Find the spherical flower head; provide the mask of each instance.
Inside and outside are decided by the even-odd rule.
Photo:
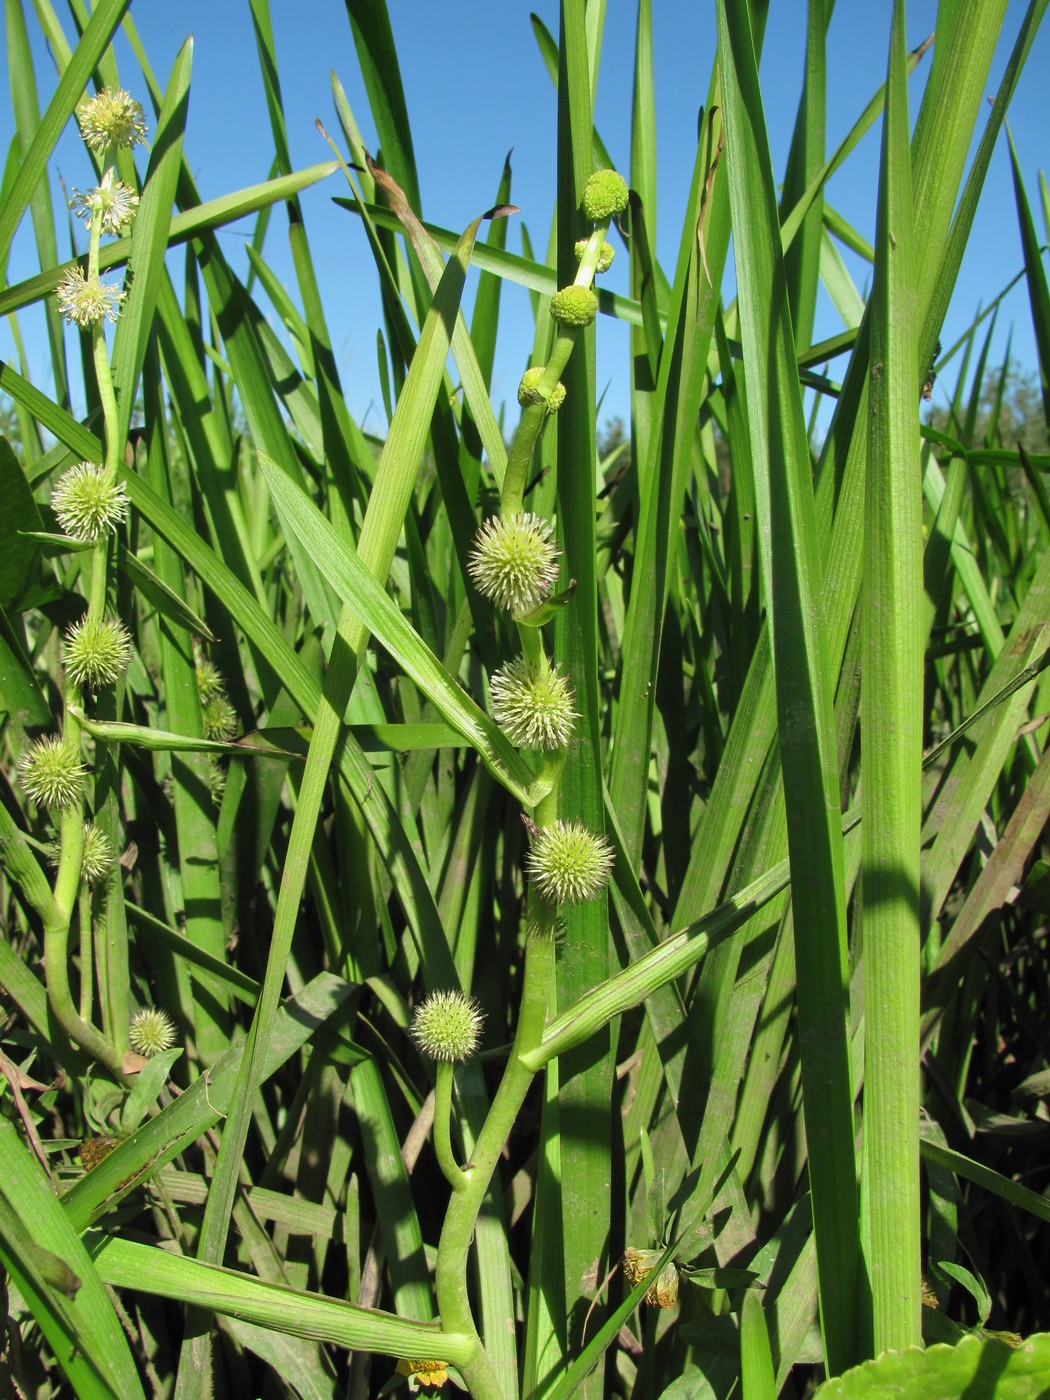
[[[236,711],[233,705],[223,692],[211,696],[201,707],[204,734],[210,740],[222,742],[230,740],[237,731],[238,723]]]
[[[53,811],[60,811],[78,801],[86,771],[77,750],[62,738],[49,736],[31,745],[20,761],[19,772],[23,787],[32,801]]]
[[[536,671],[524,657],[519,657],[502,666],[491,678],[493,718],[515,746],[532,750],[548,751],[563,748],[571,736],[576,712],[572,709],[573,693],[570,684],[554,665]]]
[[[64,651],[67,676],[78,687],[90,686],[93,690],[111,684],[126,673],[131,651],[131,633],[117,620],[112,618],[94,619],[86,617],[67,632]]]
[[[96,887],[105,883],[111,875],[116,859],[111,841],[104,831],[93,823],[86,820],[83,825],[83,848],[81,866],[81,879],[91,887]],[[61,861],[62,845],[58,839],[48,843],[46,849],[48,861],[51,866],[57,868]]]
[[[447,1062],[457,1062],[467,1060],[475,1051],[479,1040],[483,1016],[479,1006],[472,998],[459,991],[439,991],[429,995],[416,1008],[413,1018],[411,1033],[419,1049],[431,1059]]]
[[[615,170],[608,169],[592,173],[586,184],[582,201],[582,208],[587,218],[594,223],[602,222],[624,211],[628,205],[629,193],[626,181]]]
[[[122,89],[106,88],[95,96],[80,103],[76,111],[82,137],[91,150],[100,155],[110,146],[128,148],[145,141],[147,130],[142,106]]]
[[[598,299],[592,288],[573,284],[557,291],[551,299],[550,310],[551,317],[560,324],[578,328],[586,327],[592,323],[598,311]]]
[[[205,764],[204,781],[214,806],[217,808],[221,806],[226,784],[226,770],[218,759],[210,755]]]
[[[613,852],[607,840],[590,832],[581,823],[558,820],[551,826],[537,830],[527,858],[527,866],[530,876],[545,899],[552,904],[575,903],[595,898],[608,882],[613,863]]]
[[[72,207],[76,216],[82,218],[86,229],[90,230],[95,212],[101,213],[101,230],[103,234],[119,236],[125,232],[134,218],[139,199],[131,187],[117,178],[111,167],[105,173],[99,186],[87,192],[75,191]]]
[[[198,655],[195,662],[195,674],[199,698],[202,707],[218,695],[225,695],[225,686],[223,678],[218,668],[210,661]]]
[[[87,542],[94,542],[110,532],[126,516],[128,503],[123,485],[99,464],[83,462],[65,472],[52,493],[51,504],[63,531],[68,537]]]
[[[555,413],[564,401],[566,392],[563,384],[559,381],[545,398],[539,390],[539,384],[545,372],[545,366],[535,366],[527,369],[520,382],[517,395],[519,404],[523,407],[545,403],[546,413]]]
[[[552,528],[549,522],[530,512],[503,517],[491,517],[480,528],[475,538],[475,546],[468,560],[468,570],[479,592],[516,616],[523,616],[535,610],[546,597],[557,576],[557,560],[559,552],[551,540]]]
[[[105,320],[115,323],[126,294],[115,286],[101,282],[97,275],[85,276],[78,266],[66,272],[56,289],[59,310],[68,323],[75,323],[81,330],[100,324]]]
[[[149,1007],[136,1012],[130,1021],[128,1037],[131,1048],[137,1053],[147,1058],[151,1058],[171,1048],[175,1041],[176,1033],[174,1024],[169,1016],[161,1009],[154,1007]]]
[[[610,243],[604,240],[601,245],[595,270],[597,274],[605,273],[612,264],[616,252]],[[581,260],[590,240],[582,239],[576,242],[574,246],[575,254],[578,262]]]
[[[448,1378],[447,1362],[431,1359],[400,1359],[396,1367],[397,1373],[409,1378],[409,1382],[413,1387],[442,1388]]]
[[[674,1262],[669,1260],[655,1277],[644,1295],[647,1303],[662,1308],[669,1308],[677,1302],[679,1287],[679,1274]],[[628,1247],[623,1258],[624,1275],[632,1289],[652,1274],[663,1254],[663,1250],[639,1250]]]

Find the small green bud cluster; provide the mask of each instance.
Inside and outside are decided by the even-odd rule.
[[[523,407],[544,403],[547,413],[555,413],[564,401],[566,392],[563,384],[559,381],[545,398],[539,390],[539,384],[545,372],[545,366],[534,366],[527,369],[520,382],[517,395],[519,404]]]
[[[591,287],[572,284],[555,293],[550,302],[550,314],[555,321],[564,326],[578,329],[586,327],[592,323],[598,311],[598,298]]]
[[[625,180],[615,170],[607,169],[592,173],[586,184],[582,201],[582,208],[587,218],[594,223],[603,222],[625,210],[629,200],[629,190]]]
[[[604,273],[612,264],[615,254],[613,246],[604,240],[600,249],[595,271],[599,274]],[[581,239],[575,243],[574,248],[577,261],[581,260],[588,244],[589,240]]]

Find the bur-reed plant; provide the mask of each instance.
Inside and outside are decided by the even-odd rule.
[[[0,365],[7,435],[0,445],[0,713],[2,717],[0,1247],[9,1325],[0,1374],[16,1394],[366,1396],[455,1385],[480,1398],[639,1395],[862,1395],[882,1377],[910,1394],[1037,1393],[1049,1384],[1044,1150],[1050,567],[1049,456],[1003,439],[1002,390],[977,432],[992,340],[979,318],[956,346],[938,343],[983,182],[1046,3],[1032,0],[987,113],[982,104],[1006,0],[942,3],[933,42],[907,54],[904,4],[888,15],[886,81],[828,155],[826,5],[809,5],[806,70],[787,170],[773,174],[759,74],[766,6],[717,0],[718,36],[690,180],[657,162],[651,3],[638,3],[630,154],[613,160],[594,125],[604,7],[563,0],[556,37],[532,20],[558,110],[550,236],[513,206],[510,162],[458,234],[425,223],[391,16],[374,0],[345,6],[370,110],[359,122],[336,78],[332,161],[293,171],[268,0],[249,4],[275,152],[271,179],[202,204],[192,177],[191,41],[160,85],[123,0],[72,1],[76,45],[48,3],[6,7],[17,151],[0,190],[0,266],[29,210],[41,272],[0,292],[22,363]],[[383,295],[382,364],[390,428],[369,437],[347,408],[301,193],[324,179],[338,195],[330,213],[371,252]],[[882,129],[877,225],[869,245],[826,200],[828,181],[874,124]],[[67,123],[78,122],[95,182],[71,202],[89,249],[62,263],[47,168]],[[490,393],[502,298],[527,288],[535,314],[508,440]],[[1044,383],[1050,371],[1050,294],[1024,174],[1010,146],[1024,271]],[[630,421],[618,443],[599,429],[604,318],[630,327]],[[657,177],[688,195],[675,267],[656,258]],[[42,308],[54,388],[30,382],[18,314]],[[31,24],[47,36],[58,79],[41,114],[32,65]],[[219,231],[253,215],[247,279],[230,266]],[[267,250],[285,210],[295,285],[282,284]],[[819,288],[842,317],[841,334],[812,342]],[[870,295],[853,285],[840,245],[870,258]],[[921,426],[921,404],[954,376],[937,428]],[[138,71],[119,73],[112,41],[122,26]],[[912,73],[928,67],[915,121]]]

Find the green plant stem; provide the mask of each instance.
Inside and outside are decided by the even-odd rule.
[[[528,479],[528,472],[547,413],[546,403],[525,405],[509,451],[501,498],[501,515],[508,516],[520,513],[523,509],[524,494]],[[561,326],[537,389],[546,399],[558,383],[574,349],[580,328]],[[608,231],[608,220],[595,226],[581,258],[574,284],[589,287],[593,284],[598,257]]]
[[[452,1096],[454,1077],[454,1067],[451,1062],[443,1061],[436,1065],[435,1094],[435,1107],[433,1136],[435,1152],[442,1172],[455,1191],[465,1190],[469,1179],[458,1164],[451,1142],[451,1131]]]
[[[477,1218],[500,1156],[534,1076],[519,1060],[519,1054],[537,1045],[543,1031],[554,972],[553,914],[547,936],[530,937],[526,950],[522,998],[514,1046],[503,1077],[465,1173],[465,1188],[452,1194],[437,1250],[436,1296],[443,1329],[477,1335],[468,1295],[467,1264]],[[475,1358],[459,1367],[476,1400],[501,1400],[502,1392],[479,1337]]]

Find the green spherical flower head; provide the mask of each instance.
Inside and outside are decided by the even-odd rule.
[[[459,1062],[467,1059],[475,1052],[480,1036],[483,1015],[477,1003],[470,997],[458,991],[440,991],[431,994],[416,1008],[413,1018],[411,1033],[420,1050],[431,1059],[448,1062]]]
[[[123,485],[99,464],[83,462],[63,474],[52,493],[51,504],[63,532],[71,538],[92,543],[109,533],[126,516],[128,503]]]
[[[549,522],[530,512],[503,517],[490,517],[480,528],[475,538],[475,546],[468,560],[468,571],[480,592],[514,615],[526,615],[535,610],[546,597],[557,576],[558,550],[551,540],[552,528]]]
[[[84,843],[81,870],[81,878],[92,887],[105,883],[112,873],[116,859],[111,841],[104,831],[94,823],[84,822]]]
[[[110,684],[126,673],[131,651],[131,638],[127,629],[116,619],[97,619],[85,618],[68,631],[65,642],[65,664],[68,677],[78,687],[89,686],[95,690]]]
[[[223,742],[231,739],[237,731],[238,725],[236,710],[225,694],[219,693],[211,696],[202,706],[202,719],[205,736],[211,740]]]
[[[105,883],[112,872],[116,859],[111,842],[105,832],[93,823],[86,820],[83,825],[83,847],[81,867],[81,879],[90,886],[95,887]],[[62,852],[62,842],[56,839],[47,843],[46,851],[49,864],[56,869],[60,864]]]
[[[200,702],[203,706],[218,695],[225,695],[225,685],[221,673],[213,663],[202,657],[197,657],[195,664],[195,675]]]
[[[586,327],[592,323],[598,311],[598,297],[591,288],[572,284],[558,291],[551,299],[550,312],[552,318],[560,324],[578,328]]]
[[[132,1018],[129,1028],[129,1042],[133,1051],[149,1059],[171,1048],[175,1041],[175,1025],[164,1011],[154,1007],[150,1007],[139,1011]]]
[[[32,745],[24,755],[19,765],[20,778],[27,795],[36,803],[54,811],[59,811],[71,805],[79,799],[82,783],[86,773],[77,750],[59,737],[47,737]]]
[[[97,154],[101,154],[110,146],[129,148],[145,140],[146,130],[143,107],[124,90],[107,88],[94,97],[85,100],[77,107],[77,116],[84,142]]]
[[[493,716],[513,745],[531,750],[548,751],[563,748],[571,736],[576,713],[572,708],[573,694],[570,684],[555,666],[536,672],[523,657],[518,657],[499,669],[491,678]]]
[[[614,859],[612,849],[605,838],[594,835],[578,822],[559,821],[537,831],[527,859],[528,871],[544,898],[553,904],[576,903],[595,898],[608,881]]]
[[[539,384],[545,372],[545,366],[534,366],[527,369],[520,382],[517,395],[519,404],[523,407],[545,403],[546,413],[554,413],[563,403],[566,391],[564,386],[560,381],[555,385],[546,399],[539,391]]]
[[[56,296],[59,310],[67,322],[84,329],[100,324],[105,320],[115,323],[126,295],[124,291],[110,284],[102,283],[96,275],[87,276],[77,267],[68,271],[56,287]]]
[[[596,224],[626,210],[629,197],[627,182],[615,170],[607,169],[593,173],[586,183],[582,203],[582,208],[587,218]]]
[[[615,250],[607,241],[603,241],[600,249],[597,263],[595,269],[596,274],[604,273],[612,264],[615,254]],[[575,254],[578,262],[581,260],[588,244],[589,240],[581,239],[576,242],[574,246]]]

